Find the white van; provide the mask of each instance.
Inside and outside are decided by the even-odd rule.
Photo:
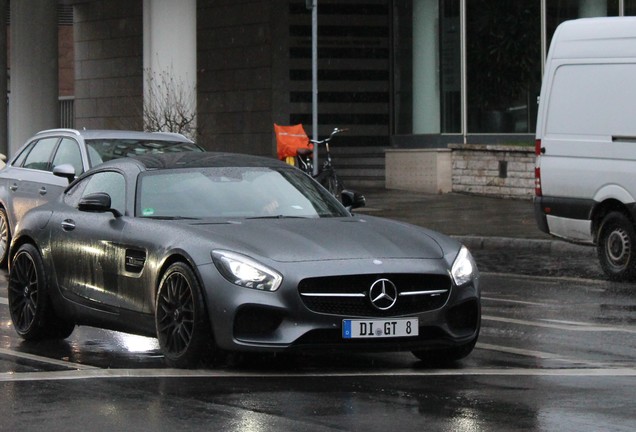
[[[636,280],[636,17],[582,19],[565,22],[558,27],[554,35],[547,58],[539,105],[536,138],[536,179],[535,216],[542,231],[573,242],[596,245],[601,265],[611,280]]]

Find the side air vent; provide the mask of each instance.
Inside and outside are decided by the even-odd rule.
[[[145,264],[146,258],[146,252],[141,250],[127,249],[125,257],[125,271],[133,273],[140,273],[143,269]]]

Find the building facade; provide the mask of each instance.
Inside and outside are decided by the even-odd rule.
[[[393,147],[410,148],[442,147],[458,143],[532,143],[543,64],[551,36],[559,23],[568,19],[596,16],[636,15],[636,0],[318,0],[318,114],[321,137],[335,127],[348,128],[348,133],[337,138],[332,148],[345,179],[359,184],[384,185],[384,149]],[[312,133],[311,12],[302,0],[62,0],[59,5],[73,10],[73,64],[72,85],[74,128],[144,128],[144,115],[161,96],[155,92],[171,88],[193,112],[198,142],[207,149],[275,155],[273,124],[302,124]],[[49,7],[35,17],[43,31],[33,35],[33,2],[51,5],[49,0],[10,1],[11,51],[10,65],[12,78],[9,101],[9,155],[36,130],[57,126],[58,114],[50,117],[51,87],[59,78],[34,81],[48,90],[31,92],[35,77],[27,72],[38,67],[38,75],[58,73],[47,68],[59,53],[49,53],[42,62],[24,61],[25,56],[42,55],[42,46],[60,50],[57,44],[43,45],[40,39],[52,37],[53,10]],[[49,107],[41,120],[27,122],[40,107]],[[68,85],[59,84],[55,94],[68,97]]]

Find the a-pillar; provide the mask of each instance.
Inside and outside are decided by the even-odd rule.
[[[144,0],[143,6],[144,44],[143,48],[144,66],[144,111],[166,109],[159,102],[163,97],[163,101],[178,98],[187,105],[186,108],[192,115],[196,115],[196,86],[197,82],[196,69],[197,50],[196,41],[196,0]]]
[[[10,2],[11,40],[9,115],[9,152],[11,156],[32,135],[40,130],[58,127],[59,123],[58,80],[58,47],[57,2],[48,0],[31,0],[29,1],[14,1]]]

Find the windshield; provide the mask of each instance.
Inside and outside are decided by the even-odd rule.
[[[165,153],[178,152],[203,151],[200,147],[193,143],[178,141],[163,141],[117,138],[119,139],[91,139],[86,141],[91,167],[112,159],[151,153]]]
[[[147,172],[140,177],[138,186],[136,215],[142,217],[167,218],[272,218],[295,217],[308,218],[350,216],[345,208],[334,198],[309,177],[295,169],[277,169],[262,167],[220,167],[214,168],[165,170]]]

